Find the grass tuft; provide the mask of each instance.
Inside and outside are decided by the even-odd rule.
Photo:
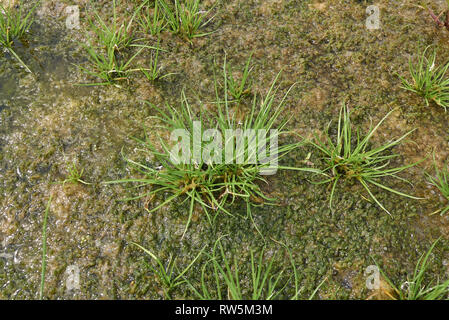
[[[172,75],[174,75],[177,73],[169,73],[161,74],[162,67],[159,66],[159,51],[166,51],[164,50],[159,48],[159,40],[156,46],[157,47],[153,47],[145,45],[137,45],[139,46],[147,48],[152,49],[149,64],[149,68],[140,68],[140,70],[144,75],[150,82],[154,82],[165,78]]]
[[[89,29],[95,36],[96,46],[90,39],[87,44],[81,43],[88,55],[88,59],[90,64],[89,68],[79,66],[85,73],[102,80],[102,82],[88,85],[108,85],[120,80],[125,80],[130,72],[139,71],[130,68],[131,63],[140,53],[145,48],[140,48],[135,54],[129,57],[126,50],[134,45],[132,43],[134,39],[132,29],[132,23],[138,11],[136,10],[132,17],[126,22],[118,23],[116,12],[116,1],[113,0],[113,21],[112,25],[108,25],[101,17],[97,11],[94,12],[94,19],[89,19]],[[87,40],[91,38],[88,33],[86,36]]]
[[[3,6],[0,2],[0,44],[11,53],[26,70],[31,73],[31,71],[29,68],[21,59],[13,49],[14,41],[20,38],[22,38],[29,29],[34,21],[33,14],[36,8],[40,1],[38,1],[27,13],[23,11],[23,7],[20,3],[18,7],[14,6]]]
[[[251,71],[250,65],[252,56],[252,53],[247,61],[245,66],[242,72],[242,75],[240,81],[234,78],[231,71],[228,67],[225,59],[223,71],[224,75],[227,79],[229,93],[235,100],[240,101],[242,97],[250,94],[252,85],[248,80],[249,75]]]
[[[212,33],[200,33],[200,29],[208,24],[213,18],[208,19],[206,18],[213,8],[206,11],[200,10],[200,0],[174,0],[174,4],[169,4],[169,2],[165,0],[156,0],[160,6],[161,9],[168,28],[172,33],[178,34],[190,41],[193,38],[205,36]]]
[[[413,64],[411,58],[409,62],[409,70],[412,81],[409,81],[402,77],[400,77],[402,82],[402,88],[415,93],[425,99],[427,106],[432,101],[446,110],[449,105],[449,78],[445,77],[449,66],[449,62],[441,66],[436,66],[436,54],[435,50],[427,56],[427,51],[429,48],[428,46],[419,56],[417,64]]]
[[[432,283],[425,284],[425,279],[429,258],[433,250],[439,239],[437,239],[432,245],[428,251],[420,257],[417,263],[412,277],[408,277],[407,281],[400,286],[395,286],[393,283],[379,267],[381,273],[390,286],[393,288],[395,295],[388,294],[393,300],[434,300],[449,299],[449,279],[442,283],[437,282],[434,286]]]
[[[199,159],[194,157],[197,149],[206,150],[208,142],[201,139],[201,145],[197,142],[191,143],[187,154],[193,157],[179,161],[173,161],[174,155],[171,145],[159,136],[162,152],[157,148],[147,134],[144,140],[136,139],[143,148],[144,152],[153,157],[157,167],[135,161],[125,157],[126,161],[144,177],[110,181],[106,183],[137,183],[139,187],[150,186],[151,190],[126,200],[143,198],[152,199],[157,195],[170,194],[167,198],[155,207],[147,210],[153,212],[179,198],[186,202],[188,207],[188,219],[184,233],[186,232],[196,206],[202,207],[211,225],[219,211],[234,216],[224,207],[233,203],[237,200],[243,200],[247,209],[247,217],[252,219],[251,206],[266,204],[275,204],[275,200],[265,195],[260,187],[261,183],[267,183],[264,175],[268,171],[273,169],[272,165],[275,161],[261,163],[251,160],[255,154],[255,150],[248,148],[237,149],[233,139],[225,142],[221,150],[210,150],[208,156],[203,152]],[[162,123],[161,128],[166,132],[173,132],[180,129],[190,134],[185,138],[189,141],[196,134],[204,138],[205,128],[217,128],[223,135],[228,130],[240,129],[244,130],[264,130],[268,133],[266,137],[265,145],[270,146],[272,141],[289,132],[284,129],[287,121],[280,118],[285,99],[290,90],[286,94],[279,105],[275,106],[274,101],[277,91],[275,87],[279,73],[264,98],[259,101],[254,97],[252,107],[244,120],[237,120],[230,107],[226,89],[227,81],[225,77],[225,98],[221,99],[217,94],[218,115],[203,115],[204,109],[197,118],[183,91],[181,99],[181,105],[178,110],[167,105],[166,111],[150,104],[159,114],[155,119]],[[299,142],[280,146],[268,156],[277,161],[291,151],[303,144]],[[307,168],[297,168],[279,166],[275,169],[285,169],[314,172],[318,170]],[[201,131],[195,134],[195,127],[197,123],[201,123]],[[232,161],[229,161],[229,150],[232,150]],[[278,129],[271,134],[270,129]],[[255,142],[255,136],[250,140]],[[209,212],[215,212],[214,217]],[[248,153],[245,158],[243,152]]]
[[[137,21],[142,29],[146,34],[150,34],[154,36],[158,36],[166,27],[166,23],[163,15],[160,8],[159,1],[154,1],[154,6],[152,9],[149,4],[149,0],[147,0],[138,8],[139,12],[137,16]]]
[[[431,176],[430,174],[426,173],[429,182],[438,189],[443,196],[448,202],[449,200],[449,170],[447,164],[446,164],[445,168],[441,169],[441,170],[437,167],[434,155],[434,160],[435,176]],[[439,215],[443,215],[449,211],[449,204],[444,208],[436,212],[441,211]]]
[[[76,165],[75,161],[73,161],[71,165],[67,167],[68,172],[68,176],[67,177],[62,183],[64,185],[67,183],[80,183],[85,185],[89,185],[92,184],[87,182],[83,180],[82,180],[84,169],[79,170]]]
[[[300,281],[291,251],[288,247],[281,243],[286,249],[289,255],[290,263],[294,273],[289,276],[287,267],[275,268],[276,255],[266,259],[265,247],[257,254],[254,250],[250,250],[249,273],[244,272],[237,260],[237,256],[233,254],[229,260],[221,242],[222,236],[215,241],[211,254],[205,252],[206,247],[203,247],[195,257],[185,268],[179,269],[175,260],[172,255],[165,264],[154,253],[138,244],[132,243],[149,255],[155,264],[145,264],[156,276],[163,289],[165,299],[173,299],[173,291],[181,285],[183,294],[188,287],[195,297],[202,300],[270,300],[288,298],[294,300],[298,299],[301,292]],[[198,269],[195,265],[204,254],[206,261],[201,264],[201,275],[199,283],[195,283],[188,279],[187,271]],[[320,288],[326,280],[325,278],[307,299],[313,299]],[[287,290],[294,288],[294,294],[290,296]]]
[[[421,199],[393,189],[379,182],[379,179],[390,177],[411,183],[406,180],[396,175],[422,161],[398,167],[390,167],[389,165],[391,160],[399,157],[399,154],[389,153],[390,149],[400,144],[405,138],[411,134],[414,130],[408,132],[399,138],[391,140],[384,144],[377,147],[371,147],[370,140],[383,122],[394,110],[390,111],[375,127],[370,129],[366,135],[362,138],[359,130],[354,134],[350,119],[350,112],[344,103],[340,110],[336,140],[332,140],[329,134],[329,125],[325,133],[325,142],[320,141],[319,137],[316,136],[314,140],[310,142],[315,148],[323,154],[323,160],[327,166],[320,172],[327,177],[315,184],[331,184],[330,205],[331,209],[337,183],[342,179],[358,181],[366,190],[375,203],[385,211],[390,214],[390,213],[377,199],[372,192],[370,186],[375,186],[398,195],[414,199]]]

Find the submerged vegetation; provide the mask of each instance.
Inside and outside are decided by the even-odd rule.
[[[327,177],[316,184],[331,184],[330,203],[331,208],[337,184],[341,180],[354,180],[359,182],[363,186],[375,203],[385,211],[390,214],[390,212],[379,202],[370,189],[370,185],[378,187],[398,195],[414,199],[421,199],[393,189],[378,181],[379,179],[387,177],[395,178],[404,181],[408,181],[396,175],[418,163],[415,163],[397,167],[393,167],[389,166],[391,160],[399,157],[399,154],[392,154],[389,150],[398,145],[415,130],[410,131],[399,138],[391,140],[384,144],[377,147],[371,147],[370,140],[382,124],[394,110],[390,111],[377,125],[369,129],[366,135],[362,137],[358,128],[354,134],[351,122],[349,109],[344,103],[340,110],[336,139],[332,139],[329,133],[330,123],[325,133],[325,139],[324,143],[317,135],[314,140],[310,142],[315,148],[323,154],[323,159],[326,165],[320,172]]]

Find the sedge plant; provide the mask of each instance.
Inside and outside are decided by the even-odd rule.
[[[244,120],[236,120],[227,95],[227,82],[225,78],[225,99],[220,98],[216,87],[218,115],[214,116],[204,115],[204,109],[197,117],[183,91],[180,108],[176,109],[167,105],[165,110],[149,103],[160,115],[153,117],[161,124],[160,128],[167,132],[182,132],[184,144],[172,145],[159,136],[160,148],[156,148],[154,143],[146,133],[145,139],[136,139],[142,147],[142,151],[154,159],[156,166],[130,159],[125,156],[126,161],[140,173],[143,177],[117,180],[106,183],[134,183],[138,187],[150,187],[150,190],[124,200],[130,200],[143,198],[152,199],[157,195],[168,195],[162,202],[147,210],[152,213],[177,199],[187,203],[188,216],[184,234],[187,230],[196,206],[203,209],[211,225],[219,212],[234,216],[226,207],[238,200],[243,200],[247,210],[247,217],[252,219],[251,206],[259,206],[265,204],[276,204],[275,199],[266,196],[261,188],[261,183],[267,183],[265,176],[278,169],[306,171],[318,173],[316,169],[280,166],[277,162],[288,153],[302,145],[302,142],[286,144],[272,149],[271,145],[281,136],[289,133],[285,128],[287,121],[281,117],[285,100],[291,87],[279,104],[275,106],[276,85],[278,74],[264,98],[260,100],[255,96],[249,113]],[[223,148],[210,148],[208,141],[222,142],[216,135],[205,129],[207,125],[219,132],[236,131],[270,133],[264,137],[261,135],[257,142],[270,146],[269,157],[265,148],[257,148],[268,156],[263,158],[256,154],[256,148],[243,146],[254,146],[256,139],[254,135],[244,144],[237,147],[236,137],[225,139]],[[205,136],[209,140],[203,140]],[[200,138],[195,140],[195,136]]]
[[[187,273],[201,256],[205,248],[205,246],[188,265],[188,266],[183,269],[179,269],[176,262],[176,258],[170,257],[168,263],[164,264],[156,255],[149,250],[140,245],[136,243],[131,243],[136,246],[142,250],[151,257],[155,264],[147,264],[150,270],[154,272],[163,288],[164,295],[166,299],[172,299],[171,295],[173,290],[186,282],[184,275]]]
[[[426,173],[429,183],[436,187],[440,192],[443,197],[449,202],[449,168],[447,164],[446,164],[444,168],[440,169],[438,168],[435,160],[435,156],[434,155],[434,160],[435,176],[429,175],[431,174]],[[440,210],[440,215],[443,215],[449,211],[449,203],[446,207],[437,211],[438,213]]]
[[[90,84],[91,85],[101,85],[112,84],[117,81],[126,79],[129,72],[136,71],[130,67],[133,60],[139,55],[143,48],[138,49],[136,53],[130,57],[127,54],[126,50],[136,45],[132,44],[134,39],[132,29],[132,23],[137,13],[137,10],[130,19],[126,22],[119,24],[117,19],[116,6],[116,1],[113,0],[113,21],[110,26],[103,20],[97,11],[94,11],[94,19],[89,19],[89,29],[95,36],[96,45],[89,39],[87,44],[82,43],[82,46],[85,48],[90,65],[89,67],[78,66],[85,73],[97,78],[101,79],[102,82]],[[89,34],[85,38],[90,39]]]
[[[252,53],[247,61],[243,70],[242,75],[240,81],[233,76],[231,71],[227,67],[226,62],[226,58],[224,64],[225,64],[224,71],[225,75],[224,75],[227,79],[229,93],[235,100],[240,101],[242,97],[246,96],[246,95],[250,94],[252,85],[248,78],[252,68],[250,66],[252,55]]]
[[[240,267],[235,254],[232,260],[228,259],[221,242],[222,236],[215,241],[211,254],[205,252],[206,246],[202,248],[199,252],[188,264],[185,268],[179,268],[175,259],[171,254],[167,262],[163,262],[156,254],[136,243],[132,243],[150,256],[153,263],[145,265],[154,273],[158,282],[162,287],[165,299],[173,299],[173,291],[179,287],[188,287],[196,298],[203,300],[222,299],[240,300],[244,299],[257,300],[270,300],[288,297],[292,300],[299,299],[301,290],[299,275],[290,249],[283,244],[289,254],[290,263],[293,269],[293,275],[288,276],[288,267],[275,268],[277,253],[270,258],[266,258],[265,247],[257,254],[254,250],[250,250],[249,274]],[[188,271],[197,268],[195,264],[205,255],[206,262],[202,264],[200,282],[195,282],[187,277]],[[311,301],[326,280],[325,278],[307,298]],[[294,295],[286,291],[292,288],[294,289]],[[291,279],[294,282],[292,286]]]
[[[214,17],[207,19],[207,17],[213,8],[206,11],[201,10],[200,5],[200,0],[174,0],[173,4],[165,0],[156,0],[160,7],[169,30],[173,33],[190,40],[197,37],[202,37],[210,34],[212,32],[206,33],[201,33],[200,29],[207,25]]]
[[[42,229],[42,252],[41,273],[41,278],[39,294],[39,299],[42,300],[43,298],[44,289],[45,283],[45,277],[47,262],[47,225],[48,215],[52,199],[52,196],[50,196],[44,213],[44,219]]]
[[[337,131],[336,139],[332,139],[329,133],[330,123],[325,132],[325,141],[323,141],[317,136],[309,143],[322,154],[325,167],[321,170],[321,174],[325,176],[321,181],[313,182],[317,184],[329,184],[331,189],[329,202],[331,209],[336,187],[341,180],[354,180],[359,182],[364,188],[377,205],[389,214],[391,213],[377,200],[372,191],[372,187],[378,187],[389,192],[402,196],[414,199],[421,199],[389,187],[380,181],[380,179],[387,178],[393,178],[410,183],[405,179],[398,176],[399,173],[419,163],[420,161],[414,163],[396,167],[390,165],[390,161],[400,156],[399,154],[392,153],[391,149],[399,145],[405,138],[411,134],[414,130],[408,132],[399,138],[393,139],[377,147],[371,146],[370,141],[381,125],[394,110],[391,111],[385,116],[373,127],[369,129],[366,135],[362,137],[358,129],[354,134],[350,118],[350,111],[344,103],[340,110]]]
[[[299,295],[301,291],[300,282],[292,255],[288,248],[289,256],[293,271],[293,275],[289,276],[287,274],[288,268],[284,267],[279,270],[274,264],[277,260],[277,253],[270,258],[266,258],[265,247],[257,254],[254,250],[250,250],[250,258],[248,270],[243,271],[235,253],[231,259],[228,258],[221,242],[222,236],[215,243],[211,254],[207,254],[208,259],[201,269],[201,276],[200,283],[196,285],[186,278],[186,282],[196,297],[202,300],[267,300],[282,299],[288,297],[293,300],[299,299]],[[323,280],[308,298],[312,300],[324,282]],[[294,294],[289,297],[287,290],[290,286],[295,289]],[[294,282],[293,287],[291,283],[292,278]]]
[[[34,21],[33,14],[40,1],[38,1],[28,12],[24,12],[23,5],[19,3],[18,7],[12,6],[3,6],[0,2],[0,45],[10,52],[16,59],[27,71],[31,73],[29,68],[22,60],[13,49],[14,41],[23,37],[30,28]]]
[[[427,283],[426,276],[429,265],[429,259],[432,252],[439,239],[437,239],[431,246],[429,250],[420,257],[411,276],[407,277],[407,280],[399,286],[396,286],[390,278],[379,268],[382,275],[393,290],[393,294],[386,293],[391,299],[398,300],[436,300],[449,299],[449,279],[441,283],[439,281]]]
[[[90,68],[79,66],[85,73],[94,77],[98,78],[102,81],[85,85],[108,85],[113,84],[118,81],[127,79],[129,73],[133,71],[137,71],[137,69],[132,69],[130,66],[132,62],[140,53],[143,49],[139,49],[132,57],[126,60],[123,60],[117,56],[114,47],[108,47],[105,53],[96,51],[96,49],[89,45],[84,45],[87,53],[90,64]]]
[[[77,165],[76,164],[74,160],[71,165],[68,166],[67,171],[68,169],[68,174],[66,178],[62,183],[64,185],[67,183],[75,184],[76,183],[80,183],[85,185],[89,185],[92,183],[89,183],[83,180],[83,177],[84,169],[78,169]]]
[[[142,3],[142,5],[138,8],[139,12],[137,16],[137,21],[139,25],[146,34],[150,34],[154,36],[158,36],[166,27],[166,23],[163,15],[161,11],[159,1],[154,1],[154,6],[152,9],[149,4],[151,1],[147,0]]]
[[[430,54],[426,54],[429,48],[428,46],[422,53],[418,55],[418,60],[415,65],[410,58],[409,65],[409,70],[411,78],[411,82],[401,76],[402,88],[412,92],[424,98],[427,106],[432,102],[439,106],[443,107],[445,111],[449,105],[449,79],[446,75],[449,67],[449,62],[439,66],[436,65],[436,53],[434,49]]]
[[[143,47],[151,49],[151,55],[149,60],[149,64],[148,68],[140,68],[141,71],[144,75],[150,82],[154,82],[158,80],[161,80],[169,76],[177,74],[175,73],[168,73],[162,74],[161,72],[162,68],[159,64],[159,51],[166,51],[162,49],[161,49],[159,45],[159,40],[156,46],[157,47],[146,46],[148,45],[144,45],[140,46]]]
[[[269,300],[274,299],[281,294],[286,285],[280,287],[280,281],[284,271],[276,272],[273,267],[275,256],[268,261],[264,261],[264,250],[263,248],[257,257],[252,249],[250,252],[250,259],[251,271],[248,277],[250,280],[249,288],[242,287],[241,283],[244,276],[239,268],[239,264],[235,255],[232,261],[227,258],[219,238],[213,249],[213,254],[209,256],[209,261],[202,266],[201,273],[201,284],[199,290],[188,281],[189,286],[196,296],[202,300],[241,300],[245,299],[256,300]],[[206,280],[209,274],[213,275],[214,290],[212,290]]]

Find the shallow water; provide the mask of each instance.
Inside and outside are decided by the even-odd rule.
[[[227,251],[238,250],[240,262],[248,258],[250,250],[267,245],[269,254],[283,251],[270,238],[283,242],[292,249],[306,297],[324,278],[328,279],[319,291],[319,298],[365,298],[369,295],[363,273],[374,257],[394,280],[403,281],[421,255],[437,237],[444,236],[435,250],[430,276],[449,275],[449,216],[428,215],[447,203],[426,182],[423,170],[432,171],[431,152],[435,150],[438,164],[448,159],[447,113],[435,106],[427,107],[421,99],[399,88],[400,82],[394,72],[407,76],[408,58],[415,55],[419,46],[438,44],[439,59],[446,60],[449,41],[449,32],[435,28],[427,14],[412,6],[413,1],[379,1],[381,12],[381,30],[369,31],[365,29],[365,1],[295,1],[281,0],[223,1],[214,9],[217,14],[206,30],[215,32],[206,37],[194,39],[191,45],[167,31],[162,34],[161,45],[169,52],[161,54],[161,64],[166,72],[179,73],[153,85],[136,73],[120,86],[79,86],[94,81],[81,73],[75,65],[85,63],[86,57],[78,41],[86,41],[84,32],[67,30],[63,7],[70,1],[43,0],[25,46],[17,46],[18,53],[34,72],[28,75],[7,53],[0,57],[0,298],[37,298],[40,284],[42,222],[46,201],[52,196],[47,232],[48,261],[44,296],[49,299],[68,298],[161,298],[161,286],[142,261],[149,259],[129,242],[135,242],[154,250],[162,260],[175,253],[180,265],[190,261],[204,245],[212,246],[219,235],[227,235],[224,245]],[[415,186],[385,180],[390,186],[428,199],[411,200],[376,190],[376,196],[392,213],[391,217],[368,200],[361,186],[347,184],[337,189],[333,211],[328,208],[329,189],[309,183],[309,175],[282,171],[270,178],[266,192],[278,199],[280,205],[253,209],[256,224],[268,240],[263,242],[250,220],[220,215],[213,229],[198,209],[186,237],[181,240],[187,217],[187,205],[174,204],[149,215],[144,209],[145,201],[118,202],[132,192],[121,186],[105,185],[101,182],[138,175],[125,164],[121,150],[129,157],[152,162],[141,154],[131,137],[143,137],[144,127],[155,130],[154,113],[143,101],[178,106],[182,88],[197,111],[201,103],[212,111],[214,98],[214,69],[219,70],[226,52],[229,62],[242,67],[252,51],[254,55],[252,75],[255,93],[265,92],[274,76],[283,68],[279,98],[296,82],[287,100],[285,114],[292,117],[288,127],[306,137],[321,131],[331,119],[336,119],[343,100],[353,111],[353,122],[365,128],[378,121],[391,109],[398,108],[385,123],[375,140],[384,141],[416,128],[409,141],[395,150],[403,155],[399,162],[412,162],[427,156],[427,160],[404,174]],[[62,184],[73,161],[84,170],[84,179],[93,185]],[[73,265],[80,270],[80,289],[67,290],[67,271]],[[310,150],[306,147],[285,159],[285,164],[302,166]],[[98,0],[102,15],[111,16],[111,7]],[[86,28],[84,2],[78,1],[81,5],[81,29]],[[132,7],[132,0],[119,6],[121,16]],[[276,269],[289,264],[287,257],[281,254]],[[199,280],[199,267],[194,267],[189,277]],[[178,290],[175,297],[192,297],[188,291]],[[235,204],[232,212],[245,212],[241,204]],[[147,56],[143,55],[135,64],[144,63]],[[315,155],[310,161],[320,163]],[[206,8],[214,1],[205,1]]]

